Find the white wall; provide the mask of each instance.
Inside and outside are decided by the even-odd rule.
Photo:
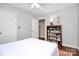
[[[77,13],[78,19],[78,23],[77,21],[78,25],[78,50],[79,48],[79,3],[78,5],[78,15]]]
[[[17,38],[18,40],[25,39],[31,37],[31,21],[34,17],[35,19],[35,16],[25,11],[15,7],[11,6],[7,4],[0,4],[0,8],[2,8],[13,12],[17,14]],[[18,27],[19,26],[22,28],[18,29]]]
[[[47,25],[51,24],[49,22],[51,21],[49,21],[52,16],[53,19],[53,16],[59,16],[60,17],[60,21],[62,25],[62,37],[63,45],[70,46],[71,47],[78,48],[78,22],[77,24],[78,20],[78,15],[77,17],[78,13],[77,15],[78,11],[78,6],[72,6],[74,7],[70,7],[60,10],[62,11],[58,11],[50,14],[43,15],[38,17],[38,19],[42,19],[43,18],[44,19],[45,17],[46,21],[46,25]]]

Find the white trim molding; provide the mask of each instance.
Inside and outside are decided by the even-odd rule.
[[[61,45],[64,46],[75,48],[79,50],[79,47],[77,46],[75,46],[64,44]]]

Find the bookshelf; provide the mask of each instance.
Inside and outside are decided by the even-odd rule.
[[[49,25],[51,26],[47,26],[47,41],[53,42],[57,42],[59,48],[61,48],[62,44],[62,25]]]

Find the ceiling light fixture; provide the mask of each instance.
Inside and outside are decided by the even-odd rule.
[[[40,5],[37,3],[33,3],[31,7],[32,8],[40,8]]]

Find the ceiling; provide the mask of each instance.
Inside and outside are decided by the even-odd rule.
[[[41,9],[37,8],[31,8],[32,3],[14,3],[10,4],[16,7],[19,8],[20,8],[26,11],[35,15],[41,15],[53,12],[55,12],[62,9],[67,7],[70,6],[76,5],[76,3],[39,3],[41,7]]]

